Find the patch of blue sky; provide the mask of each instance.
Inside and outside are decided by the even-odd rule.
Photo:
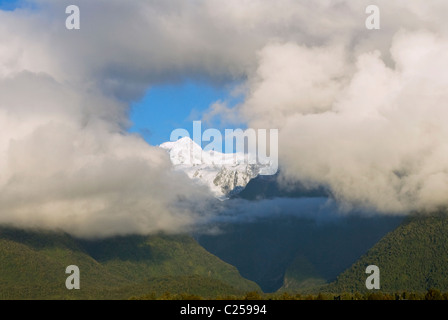
[[[36,5],[35,1],[29,0],[0,0],[0,11],[15,11],[13,10],[24,8],[33,10],[37,10],[38,8],[37,3]]]
[[[29,6],[28,1],[26,0],[0,0],[0,10],[5,11],[13,11],[16,9],[21,8],[25,6]]]
[[[229,107],[234,106],[242,101],[243,97],[233,95],[232,92],[236,84],[218,86],[190,81],[179,84],[175,84],[155,86],[151,87],[141,101],[133,104],[130,117],[133,124],[129,131],[139,133],[146,141],[152,145],[158,145],[164,142],[169,141],[172,131],[179,128],[185,129],[190,133],[190,137],[193,138],[193,121],[201,120],[204,112],[214,103],[218,101],[226,102]],[[214,128],[220,130],[224,138],[225,129],[245,128],[243,123],[223,127],[219,118],[211,123],[202,122],[202,132],[209,128]],[[204,142],[202,148],[209,143]]]
[[[0,0],[0,10],[5,11],[12,11],[19,7],[20,5],[20,1],[18,0]]]

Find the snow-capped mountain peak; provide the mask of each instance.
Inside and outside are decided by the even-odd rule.
[[[171,160],[173,165],[190,164],[199,164],[201,160],[202,152],[202,148],[191,139],[187,137],[185,137],[173,142],[167,142],[160,145],[161,148],[165,149],[169,152]]]
[[[247,184],[252,179],[260,174],[265,175],[275,174],[277,170],[269,161],[257,161],[257,155],[237,153],[227,154],[212,150],[205,151],[189,137],[185,137],[173,142],[167,142],[159,145],[169,153],[171,161],[175,168],[186,172],[189,177],[196,180],[200,183],[207,185],[210,189],[219,199],[226,199],[229,195],[240,192]]]

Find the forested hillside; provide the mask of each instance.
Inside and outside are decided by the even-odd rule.
[[[73,238],[67,234],[51,232],[35,232],[6,228],[1,228],[0,233],[0,299],[113,299],[126,299],[132,296],[155,292],[159,294],[172,290],[172,294],[196,291],[204,297],[214,297],[221,294],[241,294],[247,291],[260,290],[256,284],[241,277],[235,268],[209,253],[188,236],[168,236],[164,235],[119,237],[111,239],[86,241]],[[81,290],[68,290],[65,286],[66,279],[69,275],[64,273],[67,265],[76,265],[80,268]]]
[[[408,291],[417,292],[424,292],[429,289],[434,288],[444,292],[448,290],[448,216],[441,213],[433,216],[419,215],[409,218],[395,230],[388,234],[352,266],[338,277],[337,281],[328,286],[328,291],[339,292],[366,292],[365,281],[367,277],[365,270],[367,265],[377,265],[380,269],[380,277],[381,291],[386,292]]]

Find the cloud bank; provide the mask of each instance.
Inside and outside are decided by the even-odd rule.
[[[231,80],[244,81],[245,101],[232,110],[221,104],[212,114],[245,120],[252,128],[280,128],[280,165],[287,178],[328,186],[346,208],[363,206],[385,212],[430,209],[445,205],[448,188],[446,109],[448,72],[446,1],[432,1],[430,6],[424,1],[378,1],[382,16],[381,30],[369,31],[364,28],[366,1],[260,1],[182,0],[154,1],[89,0],[71,1],[29,0],[13,12],[0,12],[0,223],[26,227],[56,228],[80,236],[103,236],[119,234],[186,230],[202,217],[209,195],[180,174],[173,172],[167,155],[138,136],[127,133],[129,108],[151,86],[191,79],[219,84]],[[79,5],[81,12],[81,31],[65,30],[65,7],[72,4]]]
[[[347,51],[337,46],[311,47],[289,43],[265,47],[260,53],[260,64],[251,81],[248,97],[238,111],[255,127],[281,127],[279,149],[280,163],[285,177],[328,187],[336,198],[347,208],[358,207],[372,208],[382,212],[407,212],[415,210],[432,211],[447,205],[448,179],[448,147],[446,119],[448,119],[447,95],[448,40],[441,35],[426,31],[416,32],[399,31],[393,36],[390,51],[392,66],[387,64],[378,50],[357,55],[352,63]]]
[[[279,155],[284,180],[298,180],[313,186],[322,185],[327,187],[345,210],[360,208],[387,213],[408,213],[412,211],[433,211],[448,206],[448,170],[447,109],[448,95],[445,89],[448,84],[448,50],[447,23],[443,21],[440,10],[447,10],[447,5],[437,1],[431,7],[417,0],[411,4],[400,1],[392,3],[378,2],[382,15],[382,29],[374,31],[364,29],[359,20],[368,16],[359,14],[359,9],[366,7],[365,3],[349,4],[346,0],[309,5],[303,10],[311,16],[303,20],[305,32],[301,39],[271,42],[258,51],[256,69],[248,73],[245,102],[236,107],[221,112],[226,118],[232,111],[247,121],[251,128],[280,128]],[[211,108],[210,113],[216,114],[216,110]]]
[[[58,229],[80,236],[106,236],[114,234],[145,233],[160,231],[175,232],[190,225],[195,221],[197,213],[192,210],[194,206],[186,206],[187,201],[207,201],[207,191],[197,187],[192,188],[190,178],[173,171],[168,155],[161,149],[149,145],[140,137],[126,133],[120,124],[122,104],[100,95],[74,90],[57,82],[45,75],[22,72],[0,80],[0,121],[2,133],[0,139],[0,162],[2,170],[0,177],[0,222],[16,226]]]

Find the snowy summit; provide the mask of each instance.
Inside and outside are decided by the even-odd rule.
[[[205,151],[189,137],[185,137],[173,142],[167,142],[159,145],[169,153],[171,161],[175,168],[183,171],[191,178],[209,187],[209,188],[218,199],[227,199],[230,195],[238,193],[245,188],[249,181],[259,175],[272,175],[276,173],[276,167],[269,162],[262,159],[257,161],[256,155],[239,153],[223,153],[212,150]]]

